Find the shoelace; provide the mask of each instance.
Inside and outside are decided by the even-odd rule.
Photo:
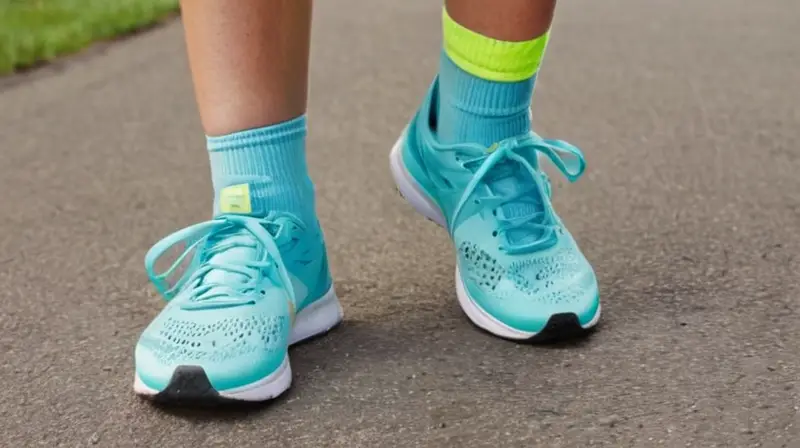
[[[147,253],[145,259],[145,268],[151,281],[166,301],[172,300],[184,287],[188,288],[189,299],[180,307],[192,310],[211,309],[243,305],[253,303],[252,293],[258,287],[257,282],[263,272],[269,275],[273,272],[277,272],[278,280],[287,291],[291,300],[295,298],[291,280],[282,260],[279,249],[272,235],[266,230],[265,225],[271,225],[267,221],[246,216],[226,215],[213,220],[193,225],[171,234],[154,245]],[[223,263],[210,261],[214,255],[237,248],[249,248],[256,249],[259,244],[266,249],[267,256],[261,261],[249,260],[239,263],[229,262]],[[179,243],[185,243],[186,247],[183,252],[166,271],[160,274],[155,272],[155,263],[169,250]],[[195,254],[191,264],[174,286],[170,287],[168,279],[195,250],[203,250],[202,254]],[[207,279],[208,274],[219,271],[236,274],[243,280],[236,282],[220,282]]]
[[[540,230],[542,235],[534,241],[518,244],[501,245],[500,249],[510,254],[527,253],[545,249],[552,239],[557,225],[550,201],[550,190],[549,179],[537,167],[537,154],[544,154],[571,183],[578,180],[585,170],[585,161],[581,152],[577,147],[561,140],[545,140],[533,134],[529,136],[508,139],[494,145],[487,150],[476,150],[477,147],[462,147],[443,148],[457,151],[471,158],[464,161],[465,165],[473,164],[478,165],[473,177],[466,187],[451,219],[455,223],[469,199],[483,205],[481,213],[491,210],[494,214],[499,207],[519,200],[532,192],[532,188],[538,189],[543,203],[542,210],[522,216],[511,218],[498,217],[498,233],[505,233],[514,229],[525,227]],[[530,187],[519,190],[512,194],[498,194],[493,191],[491,195],[480,197],[472,197],[478,186],[487,182],[491,172],[507,162],[523,167],[530,175],[534,182]]]

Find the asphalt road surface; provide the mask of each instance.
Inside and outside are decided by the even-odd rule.
[[[536,129],[550,138],[564,138],[583,148],[590,167],[577,185],[556,184],[556,205],[599,274],[605,314],[599,331],[585,341],[557,346],[527,346],[496,339],[473,328],[459,310],[453,288],[454,258],[445,232],[421,218],[395,194],[388,170],[387,153],[435,74],[439,51],[439,5],[430,0],[339,0],[317,3],[311,80],[310,163],[319,191],[319,210],[329,241],[332,266],[346,314],[346,323],[328,336],[293,349],[294,388],[269,406],[203,411],[164,409],[139,400],[132,393],[132,350],[139,333],[162,306],[143,273],[142,258],[152,243],[176,229],[210,217],[211,197],[207,160],[177,22],[42,70],[3,80],[0,95],[0,446],[219,447],[411,447],[534,446],[797,447],[800,442],[800,298],[800,50],[800,3],[793,0],[691,0],[563,0],[534,104]]]

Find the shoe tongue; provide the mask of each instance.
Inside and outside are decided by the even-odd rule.
[[[259,250],[254,237],[247,231],[239,229],[215,236],[214,241],[210,241],[207,250],[219,249],[206,262],[214,264],[238,264],[250,260],[256,260],[259,255]],[[255,216],[257,211],[253,209],[255,202],[250,184],[242,183],[225,187],[219,190],[218,200],[215,206],[215,217],[223,214],[234,215]],[[220,283],[224,284],[241,283],[247,281],[247,276],[221,269],[214,269],[205,275],[203,283]],[[233,246],[223,250],[223,246]]]
[[[244,262],[258,259],[259,251],[253,236],[243,230],[239,230],[228,234],[223,234],[216,237],[209,244],[206,250],[212,250],[226,246],[233,246],[226,249],[217,250],[206,262],[219,265],[232,264],[236,264],[240,265]],[[224,284],[235,283],[242,283],[247,281],[247,277],[241,274],[227,271],[222,269],[213,269],[204,276],[203,283],[220,283]]]
[[[496,194],[503,195],[514,195],[521,189],[533,182],[528,172],[510,164],[498,164],[497,169],[492,172],[487,182],[488,187]],[[538,189],[534,189],[521,196],[514,202],[506,204],[501,207],[504,217],[511,219],[529,215],[542,211],[544,206]],[[536,228],[525,227],[510,230],[505,234],[510,244],[524,244],[541,239],[543,230]]]
[[[244,229],[238,228],[214,236],[213,240],[209,240],[205,250],[212,251],[213,255],[203,262],[219,265],[232,264],[240,266],[248,261],[255,261],[259,259],[263,249],[252,234]],[[242,183],[225,187],[219,190],[219,194],[215,206],[215,216],[226,215],[236,215],[258,217],[263,216],[262,211],[258,208],[259,202],[255,196],[251,183]],[[227,271],[223,269],[213,269],[204,276],[203,283],[233,284],[246,282],[249,278],[242,274]],[[264,227],[265,231],[272,233],[271,229]]]

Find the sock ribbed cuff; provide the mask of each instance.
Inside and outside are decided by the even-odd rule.
[[[269,146],[280,147],[290,145],[305,138],[307,125],[305,116],[301,116],[291,120],[268,126],[240,131],[221,136],[206,136],[208,152],[230,152],[229,156],[236,157],[235,150],[245,150]],[[246,168],[247,160],[241,160],[242,166]]]
[[[513,42],[503,41],[484,36],[469,29],[459,24],[451,18],[444,8],[442,16],[444,50],[453,62],[468,73],[486,80],[502,82],[511,82],[524,80],[530,78],[538,71],[544,56],[549,37],[549,31],[541,36],[529,41]]]
[[[505,82],[501,83],[480,78],[473,75],[460,67],[443,51],[440,62],[440,76],[441,82],[440,95],[443,102],[463,112],[473,115],[485,117],[506,117],[514,115],[523,115],[526,121],[535,84],[536,75],[518,82]]]
[[[210,158],[213,184],[216,193],[215,202],[215,214],[223,212],[220,208],[220,194],[227,188],[233,186],[247,185],[251,209],[248,213],[261,216],[271,211],[284,211],[296,214],[302,219],[308,219],[314,215],[314,202],[313,185],[308,175],[305,154],[306,119],[302,116],[285,122],[260,128],[241,131],[223,136],[207,136],[207,146]]]

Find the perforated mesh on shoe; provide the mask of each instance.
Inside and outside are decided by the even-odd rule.
[[[462,259],[467,270],[466,274],[481,287],[494,291],[505,272],[497,260],[474,244],[469,242],[462,242],[459,248],[459,252]]]
[[[590,266],[572,242],[563,241],[556,248],[546,253],[529,254],[517,257],[506,266],[472,242],[462,242],[459,246],[459,253],[461,257],[464,274],[480,287],[498,299],[523,298],[532,302],[551,305],[573,303],[585,299],[586,291],[594,288],[594,276]],[[498,287],[502,279],[508,280],[504,287]]]
[[[149,346],[159,362],[166,364],[191,364],[205,361],[222,362],[256,353],[262,354],[284,348],[281,336],[290,324],[288,317],[263,314],[257,314],[246,317],[230,317],[209,323],[200,323],[168,317],[158,327],[150,329],[143,337],[142,343]]]

